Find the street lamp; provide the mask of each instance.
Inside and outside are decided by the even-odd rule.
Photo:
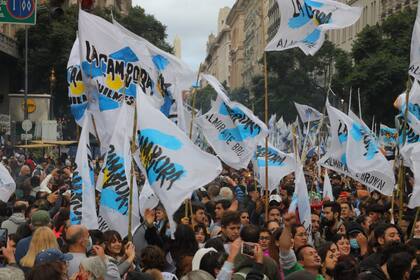
[[[53,115],[53,93],[56,83],[56,79],[54,65],[51,69],[50,76],[49,75],[50,89],[50,119],[52,119]]]

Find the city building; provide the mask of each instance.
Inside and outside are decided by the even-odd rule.
[[[245,12],[246,4],[247,0],[238,0],[234,5],[231,10],[226,20],[227,25],[230,26],[231,32],[230,63],[230,79],[229,83],[231,88],[238,88],[243,86],[243,79],[242,77],[244,61],[244,45],[245,35],[243,31],[244,29]]]
[[[182,52],[181,49],[181,40],[179,36],[177,35],[176,35],[173,42],[174,54],[177,58],[181,59]]]
[[[201,71],[205,73],[210,74],[216,77],[222,83],[226,83],[229,87],[230,77],[230,46],[231,42],[230,35],[231,31],[230,27],[226,24],[226,20],[229,14],[230,8],[226,7],[220,9],[218,19],[218,29],[216,35],[210,34],[208,39],[207,46],[207,54],[204,62],[201,66]]]
[[[328,31],[328,39],[338,47],[346,51],[351,51],[352,45],[358,33],[363,30],[364,27],[368,26],[372,26],[379,23],[387,17],[408,7],[416,9],[417,4],[417,0],[351,0],[344,2],[348,5],[353,6],[363,7],[363,11],[359,20],[353,25],[344,29]]]
[[[132,0],[94,0],[93,3],[93,7],[105,8],[109,8],[114,7],[116,11],[124,15],[128,15],[129,10],[132,6]],[[74,5],[78,5],[78,0],[65,0],[66,6]]]

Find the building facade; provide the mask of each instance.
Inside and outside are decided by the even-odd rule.
[[[372,26],[379,23],[387,17],[408,7],[416,10],[417,0],[351,0],[344,2],[348,5],[362,7],[363,11],[359,20],[353,25],[344,29],[328,31],[328,39],[338,47],[346,51],[350,52],[354,41],[358,33],[363,30],[364,27],[368,26]]]
[[[229,87],[230,85],[230,61],[231,29],[226,23],[227,18],[229,14],[230,9],[227,7],[223,7],[225,8],[220,9],[218,19],[218,29],[216,35],[210,34],[208,39],[207,46],[207,53],[205,61],[201,64],[201,71],[212,75],[218,78],[221,83],[226,82]]]

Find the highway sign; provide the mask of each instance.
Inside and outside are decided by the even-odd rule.
[[[0,23],[23,24],[30,25],[34,25],[36,22],[36,0],[0,0]]]

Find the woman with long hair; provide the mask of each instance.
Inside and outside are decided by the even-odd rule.
[[[31,241],[29,247],[27,254],[20,260],[20,265],[24,271],[27,269],[31,269],[34,265],[35,259],[38,253],[46,249],[53,248],[59,249],[59,246],[57,242],[56,237],[53,231],[48,227],[44,226],[35,230]]]
[[[103,239],[105,247],[105,253],[109,258],[109,260],[118,266],[118,269],[121,276],[130,270],[134,266],[135,254],[135,250],[134,245],[130,242],[124,245],[122,239],[120,235],[117,231],[109,230],[103,233]]]
[[[198,249],[198,244],[196,240],[195,234],[192,228],[186,225],[181,224],[178,225],[174,234],[175,239],[171,243],[169,251],[171,257],[175,266],[176,266],[177,276],[180,277],[191,271],[192,259],[194,255]]]
[[[333,278],[333,272],[335,267],[337,263],[338,258],[340,254],[339,250],[336,244],[332,242],[326,242],[319,247],[318,252],[319,257],[320,255],[321,261],[321,271],[320,271],[325,280],[332,280]]]
[[[340,253],[340,256],[346,256],[350,255],[350,252],[351,250],[349,238],[348,239],[347,235],[339,234],[337,234],[332,237],[332,242],[334,242],[337,246]]]

